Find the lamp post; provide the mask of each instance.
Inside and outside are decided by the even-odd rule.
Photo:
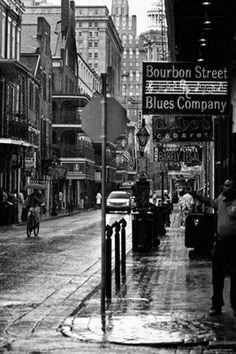
[[[147,143],[150,137],[150,135],[147,130],[145,126],[145,121],[146,120],[142,119],[142,125],[138,132],[136,134],[139,145],[140,153],[141,156],[144,156],[144,150]]]

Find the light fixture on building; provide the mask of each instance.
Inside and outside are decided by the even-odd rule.
[[[146,120],[142,119],[142,125],[138,132],[136,134],[139,145],[140,153],[141,156],[144,156],[144,150],[147,143],[150,137],[150,135],[147,130],[145,126],[145,121]]]
[[[202,37],[199,39],[199,43],[201,47],[203,47],[207,46],[207,42],[206,38]]]

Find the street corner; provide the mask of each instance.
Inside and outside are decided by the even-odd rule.
[[[156,347],[170,346],[172,347],[187,346],[207,345],[215,342],[216,338],[215,332],[221,324],[214,324],[208,320],[204,313],[185,316],[178,314],[148,315],[126,315],[118,316],[107,313],[104,319],[98,315],[93,316],[68,318],[62,325],[61,332],[66,336],[79,340],[89,342],[106,342],[116,344],[131,345],[158,346]]]

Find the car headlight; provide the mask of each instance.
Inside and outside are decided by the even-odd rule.
[[[107,201],[107,206],[111,205],[111,202],[109,201]]]

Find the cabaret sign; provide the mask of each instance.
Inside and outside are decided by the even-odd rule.
[[[212,117],[208,116],[201,117],[199,116],[169,116],[163,115],[161,116],[153,116],[153,138],[158,142],[168,141],[169,142],[192,142],[213,141],[213,126]]]
[[[143,62],[143,85],[142,106],[143,114],[156,114],[207,115],[229,115],[229,103],[228,86],[229,72],[227,67],[211,64],[211,65],[195,63],[167,62]]]

